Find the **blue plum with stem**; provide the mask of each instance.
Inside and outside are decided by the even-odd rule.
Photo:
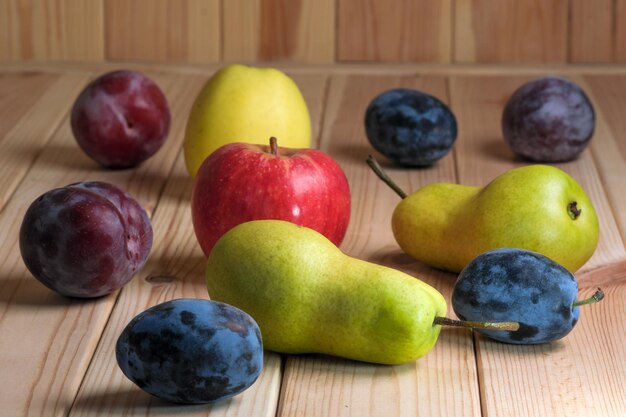
[[[483,253],[470,262],[461,272],[455,284],[451,300],[454,311],[462,320],[475,321],[511,321],[518,322],[520,326],[517,331],[497,331],[481,329],[476,330],[491,338],[504,342],[516,344],[534,344],[550,342],[565,337],[574,327],[578,321],[580,310],[578,306],[598,301],[604,296],[600,289],[591,298],[584,300],[577,300],[578,286],[574,275],[563,267],[541,254],[526,250],[511,248],[502,248]]]

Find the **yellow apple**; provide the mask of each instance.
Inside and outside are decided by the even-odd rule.
[[[197,97],[191,110],[185,132],[184,151],[186,165],[190,175],[194,177],[203,161],[214,151],[223,145],[235,142],[266,144],[271,136],[277,137],[281,146],[291,148],[306,148],[311,146],[311,124],[309,112],[305,101],[296,83],[284,73],[274,68],[262,68],[233,64],[221,69],[210,78]]]

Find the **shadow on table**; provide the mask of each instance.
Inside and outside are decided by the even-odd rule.
[[[148,409],[151,416],[200,415],[207,415],[214,412],[219,413],[240,400],[237,396],[223,401],[219,401],[211,404],[189,405],[172,403],[155,397],[134,386],[130,386],[116,389],[110,387],[103,391],[86,394],[78,397],[72,406],[72,412],[86,412],[93,413],[97,411],[103,415],[145,415]]]
[[[21,277],[4,277],[0,278],[2,282],[0,286],[0,303],[9,304],[14,304],[39,307],[62,306],[66,306],[76,302],[75,299],[68,298],[61,295],[48,288],[34,278],[29,276]]]
[[[507,144],[505,143],[503,138],[494,137],[484,141],[481,145],[481,152],[486,156],[492,159],[509,162],[514,161],[518,162],[518,158],[514,156]]]

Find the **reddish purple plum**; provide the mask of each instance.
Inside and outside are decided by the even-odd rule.
[[[76,141],[86,154],[101,165],[108,168],[126,168],[135,166],[149,158],[159,150],[164,143],[169,132],[171,116],[166,98],[160,88],[149,78],[138,72],[121,70],[104,74],[92,82],[80,93],[73,106],[71,113],[71,126]]]
[[[502,129],[504,138],[514,154],[524,159],[537,162],[561,162],[575,159],[587,146],[592,137],[595,127],[595,114],[593,106],[583,90],[573,82],[559,77],[544,77],[528,82],[517,89],[509,99],[504,109],[502,119]]]
[[[152,246],[153,232],[146,210],[131,196],[113,185],[102,182],[80,182],[46,192],[31,204],[23,219],[19,236],[20,251],[25,264],[34,277],[51,289],[65,296],[87,298],[103,296],[112,292],[126,284],[144,266]]]

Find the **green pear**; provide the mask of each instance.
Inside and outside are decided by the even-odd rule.
[[[505,247],[524,249],[539,252],[573,272],[579,269],[592,255],[597,247],[599,235],[599,223],[592,203],[580,185],[564,171],[550,165],[530,165],[510,170],[497,177],[483,188],[446,183],[432,183],[407,196],[399,190],[370,156],[368,162],[381,178],[393,187],[403,198],[394,210],[391,223],[395,238],[402,250],[417,260],[441,269],[459,272],[473,259],[484,252]]]
[[[263,68],[232,64],[224,67],[213,75],[199,93],[190,112],[186,127],[183,147],[186,167],[193,178],[208,155],[225,144],[236,142],[267,144],[267,137],[278,137],[282,146],[292,148],[308,148],[311,144],[311,122],[307,105],[296,83],[282,71],[274,68]]]
[[[251,315],[260,326],[265,348],[281,353],[323,353],[372,363],[395,364],[413,361],[429,352],[436,342],[441,329],[440,325],[434,324],[435,317],[446,315],[446,303],[442,295],[431,286],[403,272],[347,256],[321,234],[313,230],[280,220],[259,220],[240,224],[221,237],[209,256],[206,273],[207,287],[211,298],[236,306]]]

